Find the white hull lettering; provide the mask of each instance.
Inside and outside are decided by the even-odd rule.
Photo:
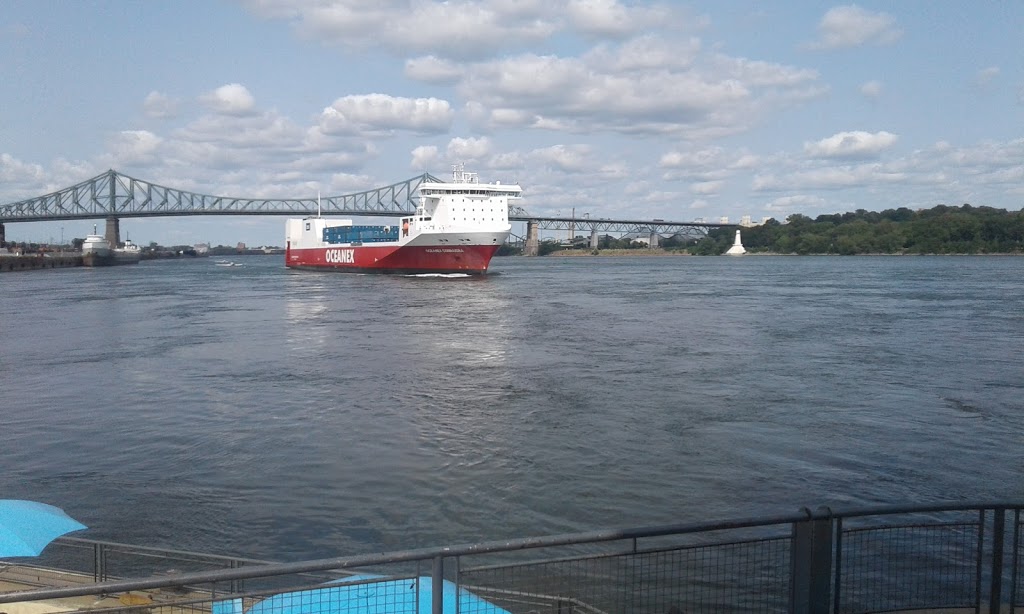
[[[329,263],[346,264],[354,264],[354,250],[350,249],[328,249],[325,253],[325,261]]]

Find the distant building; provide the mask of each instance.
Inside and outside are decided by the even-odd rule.
[[[196,244],[192,247],[198,255],[207,254],[210,249],[210,245],[207,243],[199,243],[201,244]]]
[[[242,251],[246,251],[247,248],[245,243],[243,242],[239,242],[236,247],[236,250],[241,252]]]
[[[740,226],[745,227],[751,227],[754,225],[752,219],[750,215],[745,215],[741,217]]]
[[[719,222],[721,224],[729,224],[729,217],[727,216],[724,216],[720,217]]]

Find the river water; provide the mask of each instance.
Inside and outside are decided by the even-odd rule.
[[[243,267],[217,267],[212,259],[146,262],[130,267],[6,273],[0,280],[0,498],[29,498],[59,505],[89,526],[83,537],[280,560],[292,560],[587,530],[791,513],[802,507],[1024,499],[1024,257],[499,258],[485,278],[457,279],[335,274],[286,270],[280,256],[237,258]]]

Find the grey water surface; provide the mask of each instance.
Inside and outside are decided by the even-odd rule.
[[[128,267],[37,271],[0,276],[0,498],[28,498],[59,505],[91,528],[82,537],[281,560],[332,556],[588,530],[792,513],[801,508],[1024,498],[1024,257],[498,258],[484,278],[452,279],[287,271],[280,256],[239,257],[240,267],[216,267],[212,259],[146,262]]]

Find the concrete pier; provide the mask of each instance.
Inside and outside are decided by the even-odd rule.
[[[595,227],[591,232],[590,241],[590,248],[595,250],[599,248],[599,240],[598,233]]]
[[[119,218],[111,216],[111,217],[106,218],[105,239],[109,242],[112,249],[116,248],[120,245],[119,234]]]
[[[652,231],[649,236],[649,248],[656,248],[659,246],[660,236],[657,232]]]
[[[527,230],[526,241],[524,249],[524,256],[539,256],[539,223],[535,220],[529,220],[527,223]]]

